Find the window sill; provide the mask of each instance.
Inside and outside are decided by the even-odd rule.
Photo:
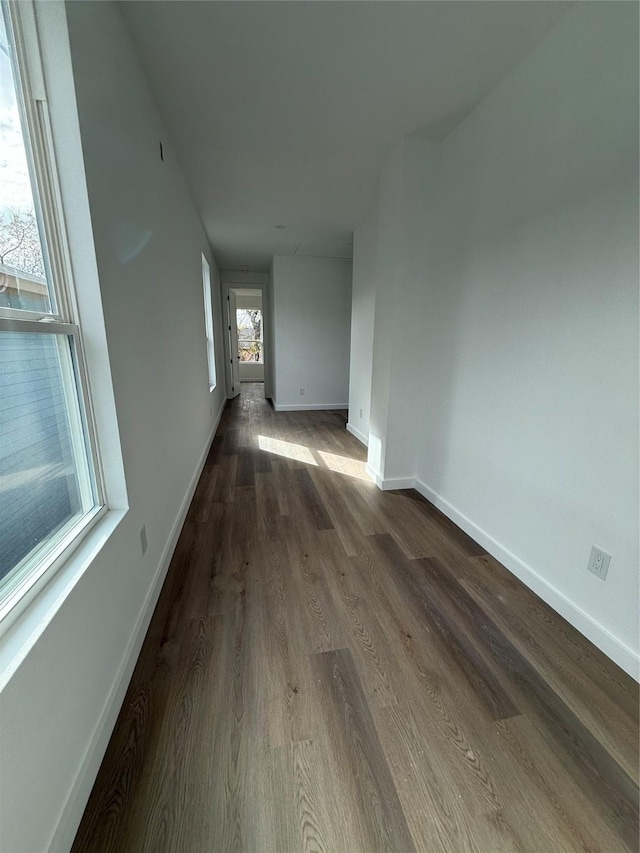
[[[107,510],[90,528],[70,555],[63,555],[64,562],[46,582],[42,588],[31,590],[13,609],[3,621],[3,632],[0,638],[0,691],[4,688],[54,618],[68,597],[127,514],[127,510]]]

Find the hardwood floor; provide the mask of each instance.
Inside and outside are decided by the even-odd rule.
[[[343,412],[274,413],[256,384],[228,404],[197,489],[113,736],[75,841],[74,851],[310,853],[410,853],[521,853],[638,850],[638,685],[414,491],[381,493],[364,474],[365,449],[346,432]]]

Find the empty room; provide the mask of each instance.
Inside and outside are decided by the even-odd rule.
[[[640,508],[639,291],[639,5],[625,0],[145,0],[2,0],[0,7],[0,853],[639,853]]]

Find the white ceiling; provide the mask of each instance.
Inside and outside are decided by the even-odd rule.
[[[454,127],[570,7],[564,2],[452,2],[448,0],[413,2],[312,2],[150,0],[120,4],[140,51],[175,148],[220,265],[228,269],[267,270],[273,253],[350,257],[353,230],[363,218],[372,199],[382,158],[391,145],[405,134],[421,129],[440,137]]]

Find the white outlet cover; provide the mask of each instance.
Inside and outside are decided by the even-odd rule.
[[[594,545],[592,547],[587,568],[591,572],[603,580],[606,578],[611,560],[611,555]]]

